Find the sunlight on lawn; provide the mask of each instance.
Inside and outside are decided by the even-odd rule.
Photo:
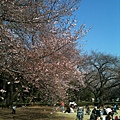
[[[43,106],[33,106],[31,107],[21,107],[17,108],[16,114],[12,114],[11,112],[13,111],[11,109],[5,108],[4,109],[0,108],[0,120],[76,120],[76,114],[77,114],[76,112],[72,113],[68,113],[58,112],[60,111],[56,112],[54,111],[54,107],[50,107],[46,106],[42,107]],[[84,119],[82,120],[89,120],[90,116],[91,115],[85,115],[84,113]],[[117,116],[120,116],[120,110],[118,110],[118,112]],[[117,115],[114,115],[114,119],[115,117]]]

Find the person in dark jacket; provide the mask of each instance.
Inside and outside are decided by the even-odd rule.
[[[86,105],[86,114],[90,115],[90,109],[88,105]]]
[[[65,111],[65,113],[70,113],[70,107],[68,105]]]
[[[96,115],[96,120],[97,120],[98,117],[101,118],[101,113],[100,106],[97,106]]]
[[[106,115],[106,120],[112,120],[113,119],[112,112],[109,112],[107,116]]]
[[[97,107],[94,107],[94,110],[93,108],[92,112],[90,116],[90,120],[95,120],[96,118],[96,113]]]

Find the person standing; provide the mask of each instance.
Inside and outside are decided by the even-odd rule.
[[[86,105],[86,114],[90,115],[90,109],[88,105]]]
[[[96,114],[97,108],[96,105],[92,111],[91,115],[90,116],[90,120],[95,120],[96,118]]]
[[[101,118],[101,113],[100,106],[97,106],[96,115],[96,120],[102,119]]]
[[[16,114],[16,106],[13,106],[12,109],[12,114]]]
[[[117,111],[117,105],[115,103],[113,106],[113,112],[117,114],[118,114]]]
[[[60,102],[61,112],[64,112],[64,107],[65,105],[63,101]]]
[[[77,120],[83,120],[84,114],[84,109],[82,107],[78,107],[77,112]]]

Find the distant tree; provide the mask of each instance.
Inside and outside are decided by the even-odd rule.
[[[103,98],[104,100],[105,96],[106,98],[108,93],[107,92],[111,90],[115,87],[118,87],[120,84],[119,67],[120,69],[120,59],[117,57],[113,56],[109,54],[98,53],[93,51],[92,51],[90,55],[86,56],[85,55],[85,59],[83,59],[84,64],[80,65],[79,64],[79,69],[84,75],[84,82],[86,86],[86,90],[87,89],[93,93],[96,101],[99,100],[99,102],[103,103]]]
[[[78,86],[80,87],[76,89],[76,87],[78,85],[74,85],[75,87],[74,89],[70,89],[70,87],[67,91],[68,95],[68,100],[71,101],[76,101],[78,103],[82,101],[91,101],[91,99],[93,96],[92,92],[87,89],[83,86],[81,85],[82,86]],[[77,84],[79,84],[78,82]]]
[[[115,103],[118,98],[120,102],[120,96],[119,98],[120,94],[120,90],[119,92],[120,86],[120,85],[118,86],[113,88],[109,90],[108,91],[107,97],[105,98],[109,101],[114,101]]]

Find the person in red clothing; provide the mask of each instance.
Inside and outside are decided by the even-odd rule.
[[[63,101],[60,102],[61,112],[64,112],[64,107],[65,105]]]
[[[118,116],[115,116],[115,120],[118,120]]]

